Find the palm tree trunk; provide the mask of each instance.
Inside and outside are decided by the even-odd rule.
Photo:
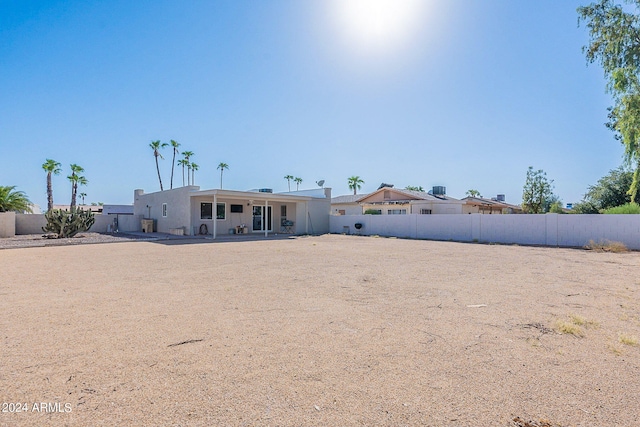
[[[185,179],[184,168],[184,163],[182,166],[182,184],[183,188],[185,185],[185,181],[184,177]]]
[[[222,189],[223,185],[223,170],[225,169],[221,168],[221,176],[220,189]]]
[[[171,173],[170,184],[170,189],[172,189],[173,178],[174,174],[175,158],[176,153],[176,149],[174,148],[173,156]]]
[[[158,157],[156,154],[155,158],[157,170],[158,177],[161,191],[163,191],[163,187],[161,179],[161,176],[159,170]]]
[[[47,177],[47,193],[48,207],[48,211],[51,211],[53,208],[53,202],[52,185],[51,172],[48,172]]]

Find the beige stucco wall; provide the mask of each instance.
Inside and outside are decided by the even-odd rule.
[[[155,231],[165,233],[169,233],[170,229],[184,227],[185,234],[189,234],[192,232],[191,225],[190,199],[189,193],[199,190],[199,186],[187,186],[174,189],[146,194],[141,190],[134,190],[134,215],[155,220]],[[162,217],[162,204],[167,203],[167,217]],[[141,231],[141,224],[140,226],[137,231]]]
[[[16,223],[15,218],[16,214],[13,212],[4,212],[0,214],[0,238],[13,237],[15,236],[15,225]]]
[[[339,210],[344,210],[345,211],[344,215],[361,215],[363,212],[362,205],[355,203],[342,203],[338,204],[331,204],[331,215],[340,215]]]

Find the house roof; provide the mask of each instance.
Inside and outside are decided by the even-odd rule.
[[[406,199],[400,199],[396,197],[391,199],[396,201],[401,200],[421,200],[443,202],[460,202],[460,200],[450,197],[446,195],[435,195],[425,192],[410,190],[384,187],[379,189],[372,193],[362,196],[356,201],[361,202],[366,202],[366,199],[383,191],[389,191],[397,193],[401,196],[406,196]]]
[[[477,206],[487,206],[499,208],[509,208],[517,210],[522,208],[519,206],[495,200],[478,197],[469,197],[471,196],[460,199],[467,204]]]
[[[214,195],[231,199],[241,199],[245,200],[249,199],[254,200],[262,200],[307,201],[315,199],[322,198],[317,195],[305,195],[281,193],[271,193],[252,191],[222,190],[224,189],[211,189],[209,190],[199,190],[188,193],[190,197],[207,196],[214,196]]]
[[[332,198],[331,200],[331,204],[355,203],[364,195],[343,195],[341,196],[337,196]]]

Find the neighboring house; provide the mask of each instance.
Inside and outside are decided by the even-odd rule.
[[[465,202],[463,208],[463,212],[467,214],[473,213],[490,214],[518,214],[523,213],[522,209],[520,206],[509,204],[504,201],[504,195],[499,195],[495,198],[489,199],[478,197],[466,197],[461,200]]]
[[[268,190],[248,191],[240,191],[216,189],[202,190],[197,186],[187,186],[180,188],[145,194],[143,190],[134,190],[134,215],[155,220],[155,231],[169,233],[181,230],[187,235],[208,234],[215,238],[218,234],[239,233],[272,233],[313,234],[328,233],[329,225],[331,188],[308,190],[285,193],[273,193]]]
[[[447,196],[444,192],[444,187],[434,187],[435,191],[425,192],[393,188],[389,186],[382,186],[377,190],[369,194],[354,196],[341,196],[333,198],[331,202],[331,210],[333,215],[360,215],[364,213],[380,214],[384,215],[393,214],[463,214],[464,201]]]
[[[331,215],[358,215],[362,214],[362,206],[358,202],[359,199],[363,197],[363,195],[345,195],[341,196],[338,196],[331,199]]]

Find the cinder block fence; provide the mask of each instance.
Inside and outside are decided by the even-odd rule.
[[[640,215],[589,215],[567,214],[515,215],[457,214],[413,215],[356,215],[330,216],[330,232],[434,240],[447,240],[467,242],[488,242],[510,244],[537,245],[572,247],[582,247],[588,244],[590,240],[623,242],[630,249],[640,250]],[[355,227],[358,223],[362,225],[359,230]]]

